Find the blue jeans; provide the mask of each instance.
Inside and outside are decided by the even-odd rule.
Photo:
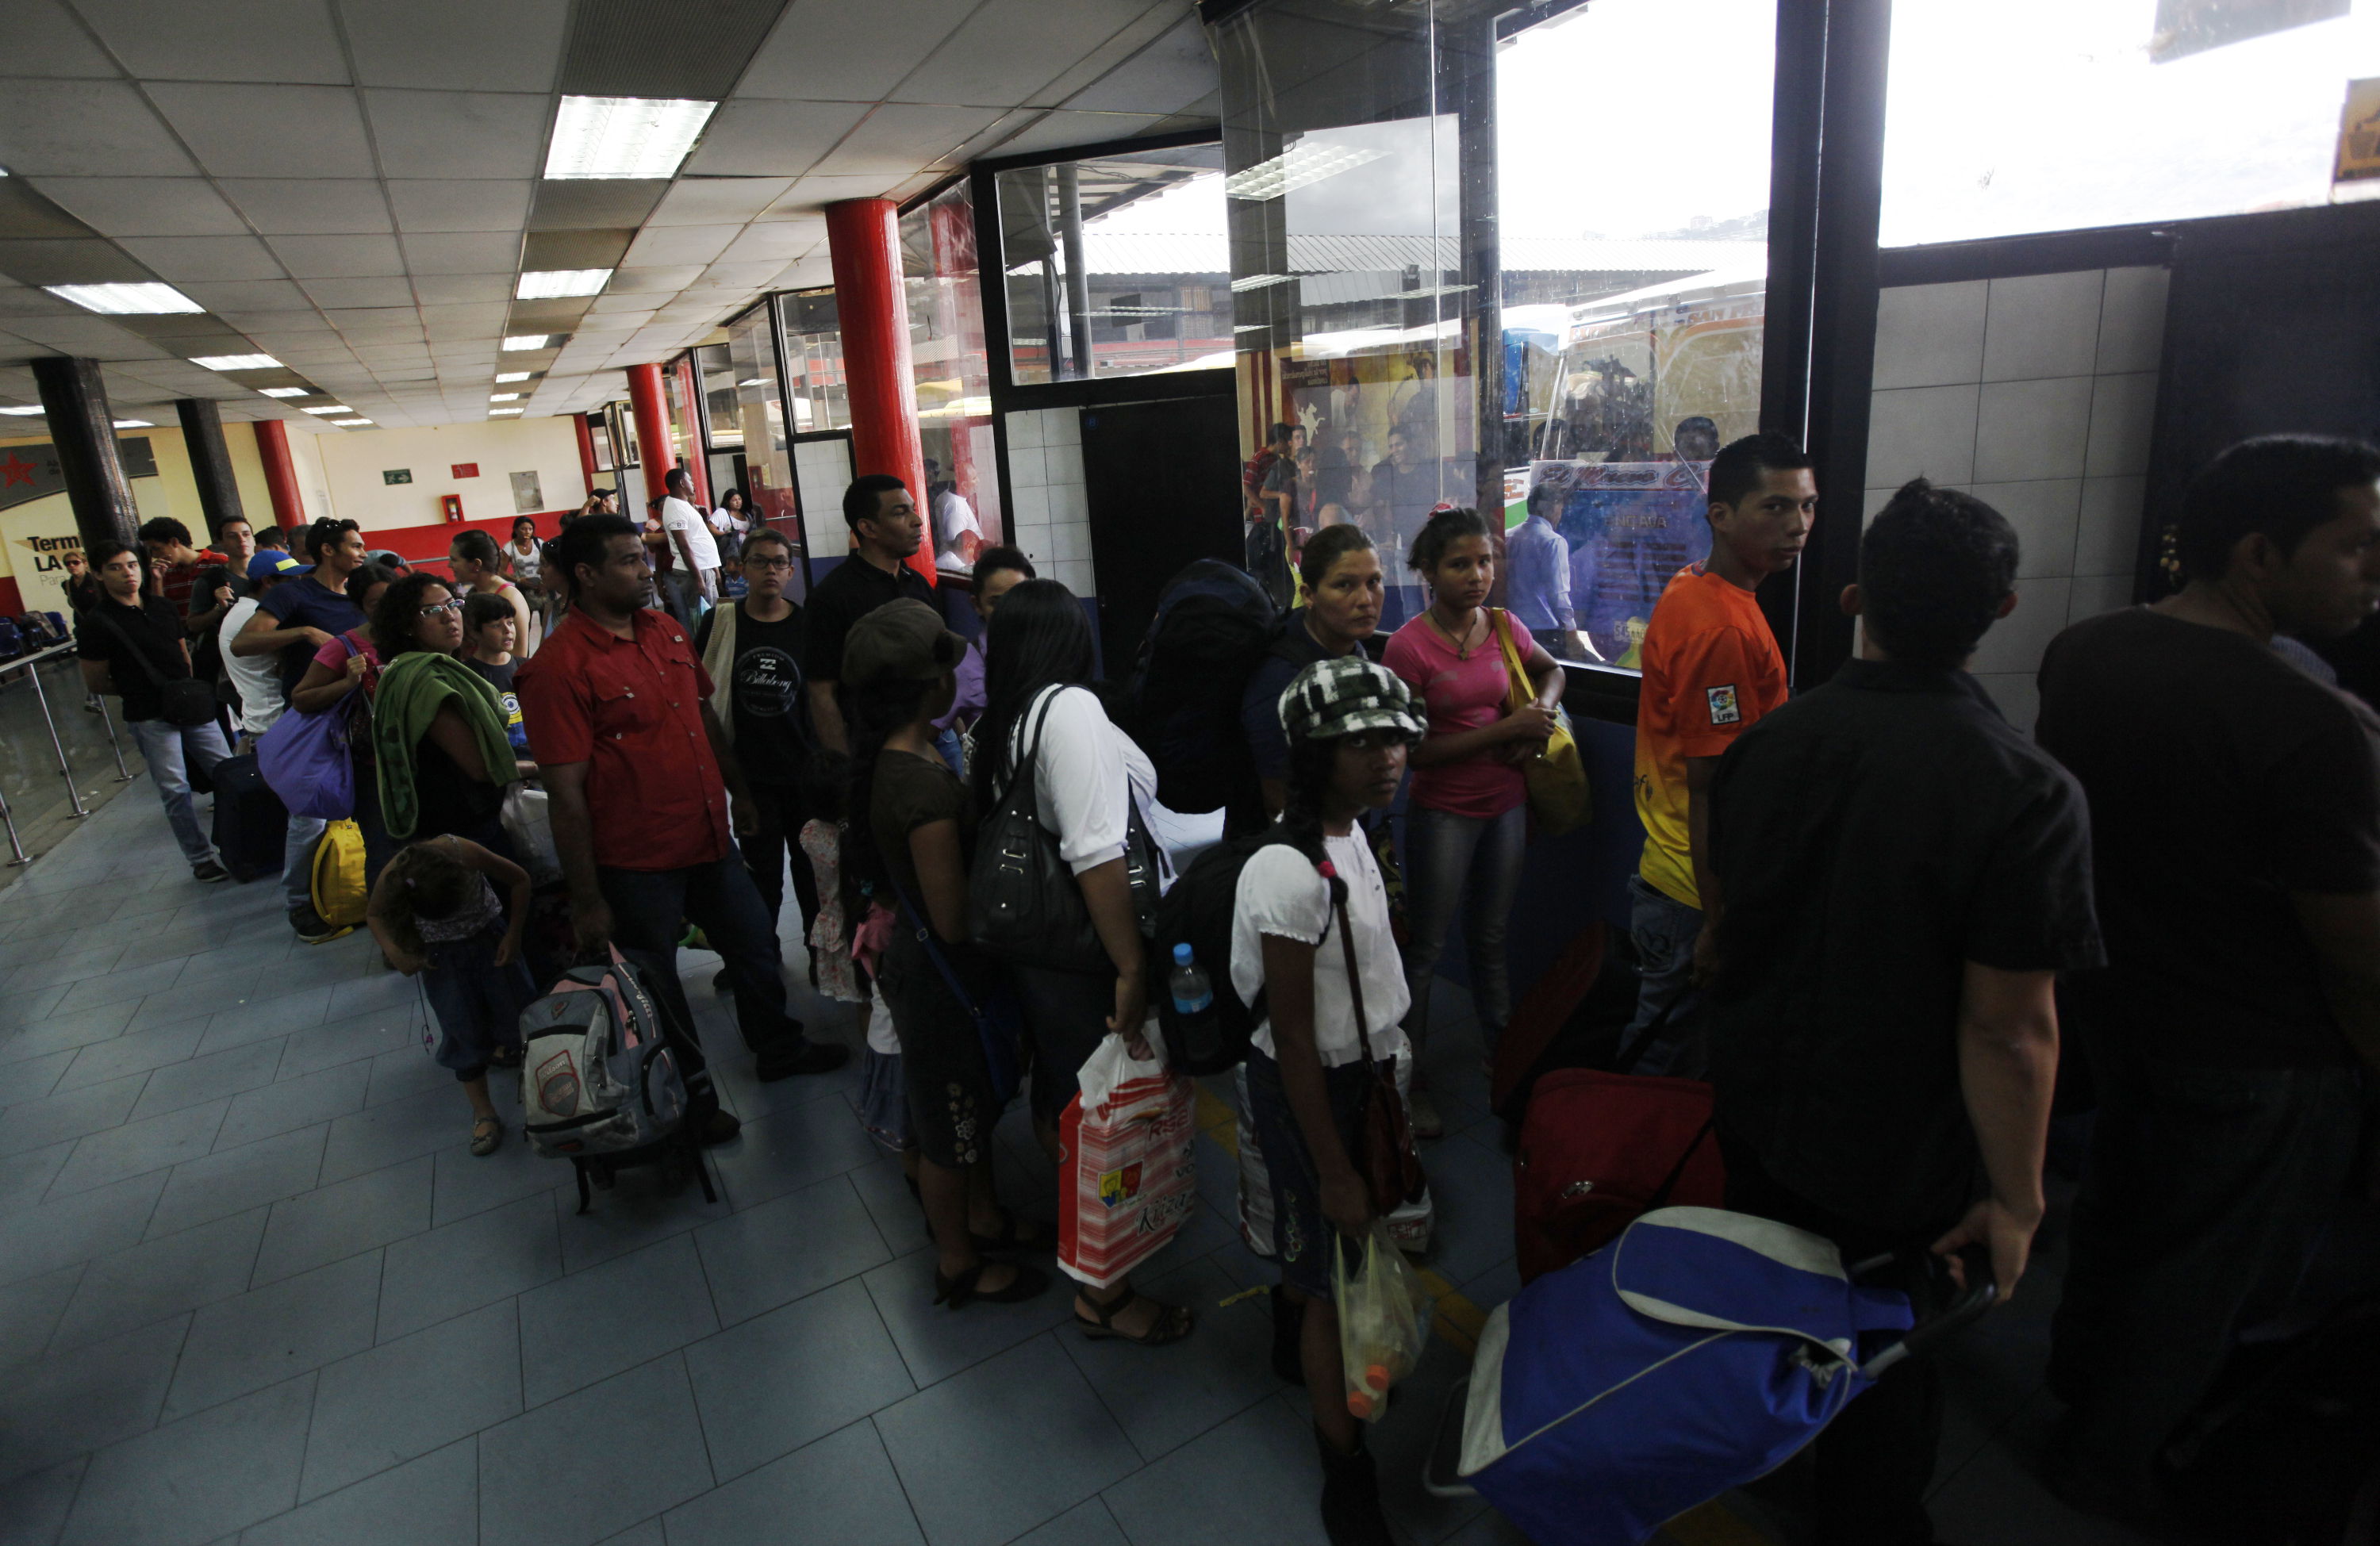
[[[311,878],[313,850],[328,827],[325,818],[293,815],[289,818],[285,852],[285,865],[282,878],[285,908],[293,912],[311,905]]]
[[[687,920],[699,926],[728,972],[742,1036],[762,1069],[801,1054],[807,1045],[801,1023],[787,1014],[783,964],[775,928],[738,850],[731,843],[724,857],[708,864],[663,871],[598,868],[599,885],[613,914],[613,939],[624,951],[635,948],[656,964],[656,985],[689,1032],[695,1026],[674,964],[676,943]]]
[[[1404,1022],[1419,1071],[1428,1032],[1430,982],[1458,908],[1463,912],[1472,996],[1485,1053],[1491,1055],[1511,1010],[1505,938],[1524,858],[1526,809],[1524,804],[1493,818],[1466,817],[1417,806],[1407,810],[1404,852],[1409,938],[1403,963],[1413,1002]]]
[[[212,723],[179,728],[162,719],[128,721],[127,726],[147,765],[177,843],[192,867],[212,862],[214,855],[210,839],[198,823],[188,770],[193,764],[204,774],[231,755],[219,727]]]
[[[1624,1053],[1667,1010],[1670,1021],[1633,1065],[1616,1071],[1641,1075],[1702,1078],[1706,1070],[1709,1043],[1702,1017],[1704,995],[1692,982],[1694,948],[1704,924],[1704,912],[1671,898],[1635,875],[1628,882],[1632,903],[1631,935],[1638,958],[1640,979],[1638,1007],[1619,1045]]]

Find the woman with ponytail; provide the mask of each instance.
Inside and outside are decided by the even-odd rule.
[[[852,761],[840,870],[847,917],[862,918],[872,902],[894,916],[879,976],[898,1039],[912,1139],[919,1149],[918,1183],[936,1250],[935,1300],[956,1310],[972,1300],[1006,1303],[1034,1298],[1050,1286],[1047,1274],[985,1254],[1051,1245],[1050,1231],[1027,1228],[998,1205],[994,1189],[992,1132],[1000,1114],[979,1035],[968,1008],[942,975],[945,966],[974,992],[993,969],[968,944],[966,870],[977,820],[967,791],[937,753],[933,719],[947,711],[955,694],[954,671],[965,645],[926,603],[905,598],[887,603],[854,622],[844,645],[842,686]]]
[[[1275,1347],[1294,1324],[1297,1361],[1309,1395],[1325,1478],[1320,1511],[1332,1546],[1389,1546],[1376,1472],[1347,1402],[1333,1290],[1333,1251],[1359,1248],[1373,1222],[1368,1185],[1355,1168],[1367,1087],[1366,1045],[1374,1061],[1390,1062],[1407,1050],[1401,1024],[1410,1002],[1380,871],[1356,819],[1395,799],[1411,747],[1426,734],[1427,718],[1401,679],[1356,654],[1306,666],[1280,697],[1278,714],[1291,743],[1285,805],[1277,839],[1248,858],[1237,884],[1230,968],[1234,992],[1248,1004],[1262,991],[1268,1018],[1257,1026],[1245,1067],[1249,1114],[1273,1190],[1276,1247],[1281,1279]]]

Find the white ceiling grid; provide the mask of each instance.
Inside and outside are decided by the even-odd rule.
[[[213,396],[231,418],[274,417],[333,433],[303,406],[336,399],[382,426],[482,420],[497,369],[540,372],[519,389],[531,417],[575,411],[623,395],[618,369],[674,354],[769,290],[829,283],[822,207],[841,198],[916,196],[976,157],[1104,140],[1213,122],[1216,70],[1190,0],[790,0],[777,15],[674,178],[664,184],[540,183],[547,138],[571,70],[575,0],[0,0],[0,169],[68,215],[0,217],[0,400],[38,403],[26,361],[54,352],[102,358],[118,414],[170,423],[172,397]],[[525,248],[582,241],[626,243],[614,274],[554,351],[500,352],[499,339],[520,330],[512,299]],[[102,319],[49,296],[39,284],[145,277],[170,282],[211,312],[187,331]],[[177,351],[231,353],[227,329],[321,392],[286,402],[186,362]],[[657,0],[624,6],[629,23],[692,50],[707,41],[669,32],[686,10]],[[621,25],[622,0],[607,0],[606,23]]]

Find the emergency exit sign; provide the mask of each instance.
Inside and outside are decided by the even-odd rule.
[[[479,465],[471,463],[451,465],[450,471],[451,477],[455,479],[470,478],[480,477]]]

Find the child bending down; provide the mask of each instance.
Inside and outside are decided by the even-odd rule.
[[[434,1059],[461,1081],[474,1117],[469,1153],[483,1157],[497,1149],[504,1129],[486,1090],[489,1065],[517,1069],[522,1054],[518,1018],[538,993],[521,956],[521,938],[530,905],[531,882],[524,868],[468,839],[450,835],[414,843],[401,850],[384,868],[369,899],[367,923],[391,966],[408,976],[419,974],[443,1032]],[[506,888],[510,908],[500,902],[492,882]]]

